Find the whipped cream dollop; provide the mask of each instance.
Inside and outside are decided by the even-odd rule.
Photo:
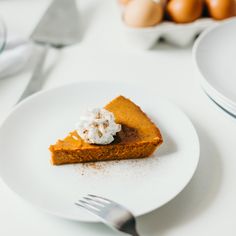
[[[114,114],[103,108],[102,109],[96,108],[95,109],[89,110],[87,112],[84,116],[80,117],[79,121],[76,125],[76,130],[79,135],[85,142],[93,144],[101,144],[103,145],[111,143],[114,139],[114,135],[121,130],[121,125],[116,123],[115,120]]]

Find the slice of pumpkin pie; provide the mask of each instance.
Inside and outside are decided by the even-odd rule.
[[[95,109],[85,116],[81,118],[76,130],[72,132],[63,140],[58,140],[55,145],[51,145],[49,149],[51,152],[51,160],[52,164],[57,165],[72,163],[77,163],[101,161],[130,159],[141,158],[150,156],[163,141],[160,131],[156,126],[139,107],[130,100],[122,96],[118,96],[102,109]]]

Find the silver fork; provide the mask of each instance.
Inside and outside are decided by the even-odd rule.
[[[119,231],[129,234],[133,236],[139,236],[136,229],[136,223],[135,218],[131,212],[124,207],[117,203],[106,198],[90,194],[89,194],[81,200],[78,200],[75,204],[85,209],[91,213],[99,217],[103,223]]]

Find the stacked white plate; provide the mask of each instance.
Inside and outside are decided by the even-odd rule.
[[[236,116],[236,19],[232,19],[221,24],[211,28],[202,33],[196,42],[193,49],[193,54],[194,60],[197,70],[198,76],[200,79],[201,85],[203,89],[209,97],[225,110],[235,116]]]

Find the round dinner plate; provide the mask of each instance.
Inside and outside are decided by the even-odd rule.
[[[230,107],[232,107],[236,112],[236,19],[234,18],[207,30],[198,38],[194,46],[193,51],[193,55],[195,63],[197,70],[200,74],[201,83],[204,89],[211,90],[211,94],[215,97],[222,101]]]
[[[199,143],[197,134],[192,124],[185,114],[174,105],[164,99],[157,96],[155,91],[148,90],[123,84],[103,82],[85,82],[67,85],[35,94],[16,106],[2,125],[0,129],[0,175],[7,185],[15,192],[28,201],[52,214],[69,219],[90,222],[97,222],[97,218],[74,204],[74,202],[89,193],[102,196],[114,200],[130,209],[137,217],[158,208],[172,199],[188,184],[196,169],[199,158]],[[163,134],[164,142],[161,146],[151,157],[142,159],[104,162],[93,164],[77,164],[57,166],[51,165],[50,160],[49,145],[55,143],[57,139],[65,137],[68,133],[74,129],[76,123],[85,110],[96,107],[102,107],[118,95],[124,95],[140,106],[157,125]]]
[[[212,88],[206,85],[207,86],[202,86],[203,89],[210,98],[217,104],[225,110],[231,114],[235,116],[236,116],[236,107],[235,109],[232,105],[228,104],[225,100],[218,96],[214,93],[214,89],[213,91]]]

